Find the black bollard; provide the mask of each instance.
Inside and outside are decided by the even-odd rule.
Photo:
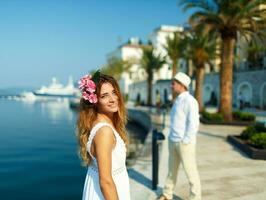
[[[163,111],[163,119],[162,128],[164,129],[165,128],[166,114],[166,108],[164,108]]]
[[[155,190],[157,189],[158,179],[158,175],[159,157],[159,140],[164,140],[165,138],[163,134],[163,133],[157,131],[157,129],[155,129],[153,130],[152,145],[152,189]]]

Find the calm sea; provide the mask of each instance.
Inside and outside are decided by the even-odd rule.
[[[28,102],[0,99],[0,199],[7,200],[76,200],[81,199],[84,181],[85,180],[86,168],[80,166],[80,161],[77,155],[77,144],[74,132],[76,119],[76,112],[70,109],[67,102],[50,101],[44,102]],[[131,126],[131,130],[137,127]]]

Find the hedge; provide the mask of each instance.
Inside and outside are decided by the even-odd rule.
[[[254,122],[256,117],[255,115],[251,113],[238,111],[234,111],[233,114],[233,120],[236,121],[237,121]],[[219,113],[210,113],[204,110],[202,112],[202,117],[206,119],[206,120],[220,122],[224,121],[223,116]]]
[[[219,113],[209,113],[205,111],[202,112],[202,117],[210,121],[214,121],[221,122],[223,121],[223,118],[221,114]]]
[[[255,121],[256,116],[255,115],[251,113],[238,111],[234,111],[233,114],[233,116],[234,120],[241,121]]]

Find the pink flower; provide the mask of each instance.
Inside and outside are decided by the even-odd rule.
[[[97,95],[93,93],[92,92],[89,96],[89,102],[94,103],[92,104],[97,103],[98,99],[97,100]]]
[[[96,84],[91,80],[87,80],[86,89],[85,87],[86,91],[87,91],[91,93],[95,92],[96,88]]]
[[[87,93],[85,90],[82,94],[82,97],[86,100],[93,104],[96,103],[97,103],[97,95],[93,93]]]
[[[79,80],[78,84],[79,82],[79,88],[81,89],[82,93],[82,97],[86,100],[93,104],[96,103],[97,103],[97,95],[95,93],[96,89],[96,85],[92,79],[92,77],[91,75],[87,75],[83,77]]]
[[[89,100],[89,95],[85,90],[83,93],[82,91],[82,96],[85,100]]]
[[[89,75],[82,77],[79,81],[79,87],[81,90],[85,90],[89,92],[90,93],[91,93],[95,92],[96,88],[96,87],[95,83],[91,80],[91,76]]]

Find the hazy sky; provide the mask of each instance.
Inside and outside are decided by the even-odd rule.
[[[126,42],[131,37],[140,37],[142,41],[146,41],[149,34],[156,28],[163,24],[168,25],[182,25],[186,22],[188,14],[184,14],[177,5],[179,1],[173,0],[108,0],[0,0],[0,88],[16,86],[23,87],[31,86],[36,87],[49,84],[53,76],[57,77],[61,83],[66,83],[70,74],[75,80],[92,69],[97,68],[106,62],[106,55],[117,48],[121,44]]]

